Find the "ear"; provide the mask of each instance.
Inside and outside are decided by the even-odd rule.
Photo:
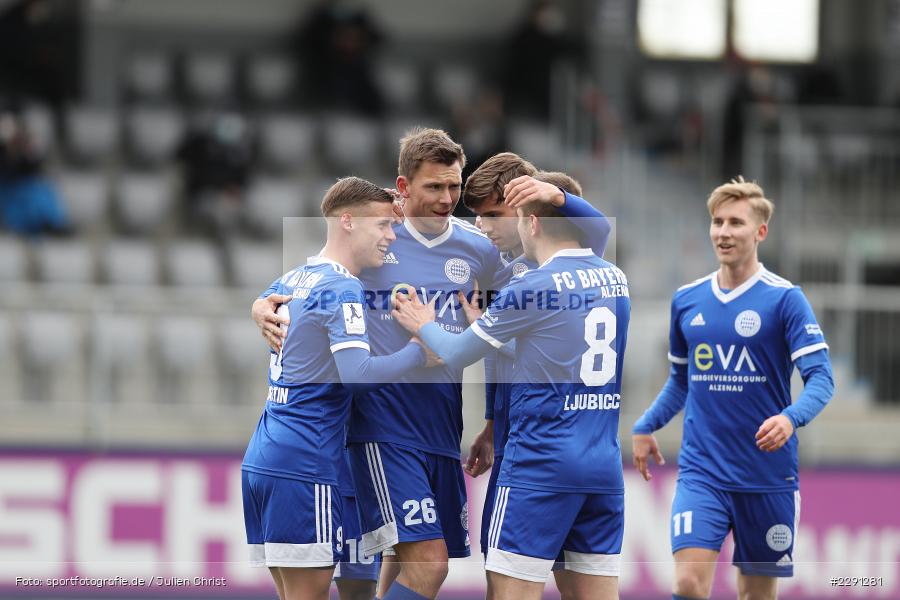
[[[530,228],[532,236],[538,235],[541,231],[541,224],[539,218],[534,214],[529,215],[529,220]]]
[[[353,226],[352,219],[352,215],[349,213],[344,213],[340,215],[340,226],[342,230],[348,231],[352,230]]]
[[[406,176],[401,175],[397,177],[396,184],[396,188],[404,198],[409,198],[409,187],[410,181]]]
[[[761,242],[765,240],[767,236],[768,232],[768,227],[767,223],[761,223],[758,228],[756,238],[757,242]]]

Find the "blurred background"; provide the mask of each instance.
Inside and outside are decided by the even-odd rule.
[[[900,0],[458,0],[452,3],[286,0],[0,0],[0,586],[0,595],[25,593],[16,576],[142,573],[229,577],[227,596],[271,597],[266,574],[244,569],[239,489],[232,476],[265,400],[266,347],[249,317],[250,303],[274,278],[295,265],[324,238],[318,202],[336,177],[355,174],[392,187],[400,136],[414,124],[444,128],[465,147],[469,172],[498,150],[517,151],[544,170],[563,170],[582,181],[587,199],[615,220],[617,234],[609,254],[629,275],[633,304],[622,414],[622,447],[629,448],[629,429],[665,381],[669,299],[675,288],[715,269],[704,201],[713,187],[738,174],[759,181],[776,205],[771,235],[760,251],[767,268],[803,286],[829,339],[837,389],[833,403],[801,436],[807,546],[798,545],[798,578],[784,585],[787,595],[815,598],[852,593],[900,598],[900,521],[894,511],[900,490]],[[674,471],[664,469],[651,488],[630,476],[623,597],[655,597],[668,589],[668,508]],[[861,575],[885,575],[881,589],[833,590],[821,565],[848,563]],[[479,371],[467,369],[465,448],[484,423]],[[446,597],[479,597],[480,561],[452,567]],[[675,464],[681,429],[677,421],[658,434],[671,466]],[[477,532],[483,481],[471,481],[470,526]],[[283,217],[302,217],[302,235],[283,235]],[[733,597],[732,576],[722,569],[716,592]]]

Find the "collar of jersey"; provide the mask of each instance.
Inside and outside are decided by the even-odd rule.
[[[443,233],[431,240],[427,238],[413,226],[408,218],[403,220],[403,225],[412,237],[427,248],[432,248],[439,245],[448,239],[452,235],[453,229],[453,223],[452,218],[448,219],[447,228]]]
[[[556,258],[567,257],[585,257],[594,255],[592,249],[588,248],[571,248],[569,249],[563,249],[558,251],[554,254],[542,264],[539,266],[542,268]]]
[[[761,263],[756,273],[743,283],[736,288],[728,292],[723,292],[720,288],[717,279],[718,272],[714,273],[711,279],[711,286],[713,294],[723,303],[726,304],[734,300],[750,289],[754,285],[759,281],[765,271],[763,264]]]
[[[311,256],[307,258],[307,265],[312,266],[324,264],[330,264],[336,267],[336,270],[340,273],[353,277],[348,268],[338,262],[318,255],[315,256]]]

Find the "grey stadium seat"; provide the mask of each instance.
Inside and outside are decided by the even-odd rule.
[[[381,138],[379,125],[375,121],[352,116],[336,115],[324,120],[323,139],[325,155],[329,162],[339,171],[366,169],[380,160],[380,142]]]
[[[100,257],[105,278],[108,283],[118,285],[156,285],[160,282],[159,263],[155,245],[147,240],[118,239],[110,242],[102,251]]]
[[[22,317],[19,337],[24,373],[23,380],[29,389],[26,393],[29,400],[50,400],[55,390],[51,384],[57,379],[57,374],[64,369],[83,352],[83,328],[73,314],[53,311],[35,311],[26,313]]]
[[[251,320],[244,318],[228,319],[217,324],[217,345],[222,368],[220,376],[222,387],[220,393],[234,405],[255,401],[265,392],[265,376],[269,357],[268,348],[258,329]]]
[[[165,219],[171,204],[171,181],[165,173],[127,173],[122,175],[118,183],[117,191],[115,195],[119,218],[127,230],[145,232],[159,226]]]
[[[172,158],[184,134],[185,126],[184,118],[176,109],[155,107],[157,108],[143,107],[131,110],[126,116],[125,125],[129,148],[132,154],[138,161],[146,163],[158,163]]]
[[[148,355],[149,339],[148,324],[142,318],[130,315],[118,314],[103,314],[96,322],[94,331],[98,355],[105,363],[114,368],[125,368],[145,362]]]
[[[229,249],[230,261],[232,268],[232,283],[236,286],[262,290],[282,273],[282,248],[280,244],[250,242],[242,241],[231,244]]]
[[[187,392],[192,383],[196,383],[195,376],[202,368],[213,350],[212,338],[209,322],[204,318],[189,316],[171,316],[160,318],[154,325],[158,343],[160,375],[158,399],[164,402],[180,401],[187,402],[190,397]]]
[[[95,268],[93,252],[89,243],[83,239],[74,239],[70,240],[45,240],[35,246],[35,254],[37,270],[41,280],[53,283],[69,283],[86,284],[93,283],[95,279]]]
[[[108,195],[107,181],[103,173],[80,170],[60,172],[56,178],[67,214],[73,226],[79,229],[90,227],[106,219],[108,206]]]
[[[300,186],[292,180],[286,179],[273,179],[268,178],[255,181],[248,190],[246,212],[247,221],[253,228],[259,230],[268,235],[280,234],[282,230],[282,217],[301,217],[304,213]]]
[[[25,243],[20,239],[15,237],[4,235],[0,235],[0,282],[14,282],[27,280],[28,274],[28,256]]]
[[[198,286],[221,286],[224,282],[224,271],[217,247],[207,242],[195,241],[182,241],[169,244],[165,251],[167,274],[172,285],[191,287]]]
[[[234,82],[235,76],[232,61],[228,56],[220,54],[198,54],[187,57],[185,67],[185,84],[188,92],[194,99],[209,101],[228,99],[232,98],[234,91]]]
[[[78,160],[92,162],[108,157],[116,149],[119,138],[119,127],[118,118],[114,111],[106,109],[93,107],[74,106],[67,109],[64,116],[64,124],[66,139],[70,153]]]
[[[479,79],[477,74],[469,65],[457,64],[442,64],[436,68],[433,74],[433,84],[435,96],[442,106],[450,108],[459,103],[464,102],[468,103],[475,95],[479,86]]]
[[[266,104],[277,103],[284,101],[288,98],[295,85],[295,67],[287,57],[274,55],[260,55],[250,59],[247,65],[247,90],[255,101]]]
[[[316,130],[314,122],[310,119],[294,115],[280,114],[273,114],[263,118],[260,122],[259,129],[259,141],[262,154],[267,163],[273,166],[286,169],[299,166],[313,158]]]
[[[392,61],[386,61],[379,64],[376,69],[378,75],[377,79],[381,82],[381,89],[391,109],[397,111],[406,111],[413,110],[421,106],[422,94],[422,79],[419,71],[414,64]]]
[[[542,123],[525,120],[514,120],[509,123],[508,130],[510,150],[527,157],[536,164],[540,165],[545,169],[552,169],[562,167],[561,163],[564,159],[564,153],[556,135],[550,127]]]
[[[50,108],[42,104],[34,103],[29,105],[23,110],[22,118],[34,144],[40,155],[45,156],[55,148],[56,142],[56,133],[53,114]]]
[[[135,96],[144,100],[164,98],[170,95],[172,87],[172,66],[170,58],[163,53],[153,52],[146,52],[132,56],[127,65],[126,79],[129,90]]]

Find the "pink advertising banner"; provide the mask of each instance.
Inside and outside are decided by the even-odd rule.
[[[0,451],[0,597],[274,597],[268,571],[248,567],[243,525],[239,455]],[[794,558],[795,577],[780,582],[781,598],[900,597],[900,470],[840,469],[803,470],[801,477],[801,521]],[[673,571],[669,546],[670,504],[675,481],[675,469],[656,469],[653,481],[647,484],[629,469],[626,473],[626,526],[620,587],[622,598],[667,598]],[[478,544],[486,475],[469,481],[470,523],[473,557],[453,562],[441,598],[483,598],[483,565]],[[714,597],[735,598],[735,586],[728,542],[717,575]],[[552,582],[545,596],[554,597]]]

